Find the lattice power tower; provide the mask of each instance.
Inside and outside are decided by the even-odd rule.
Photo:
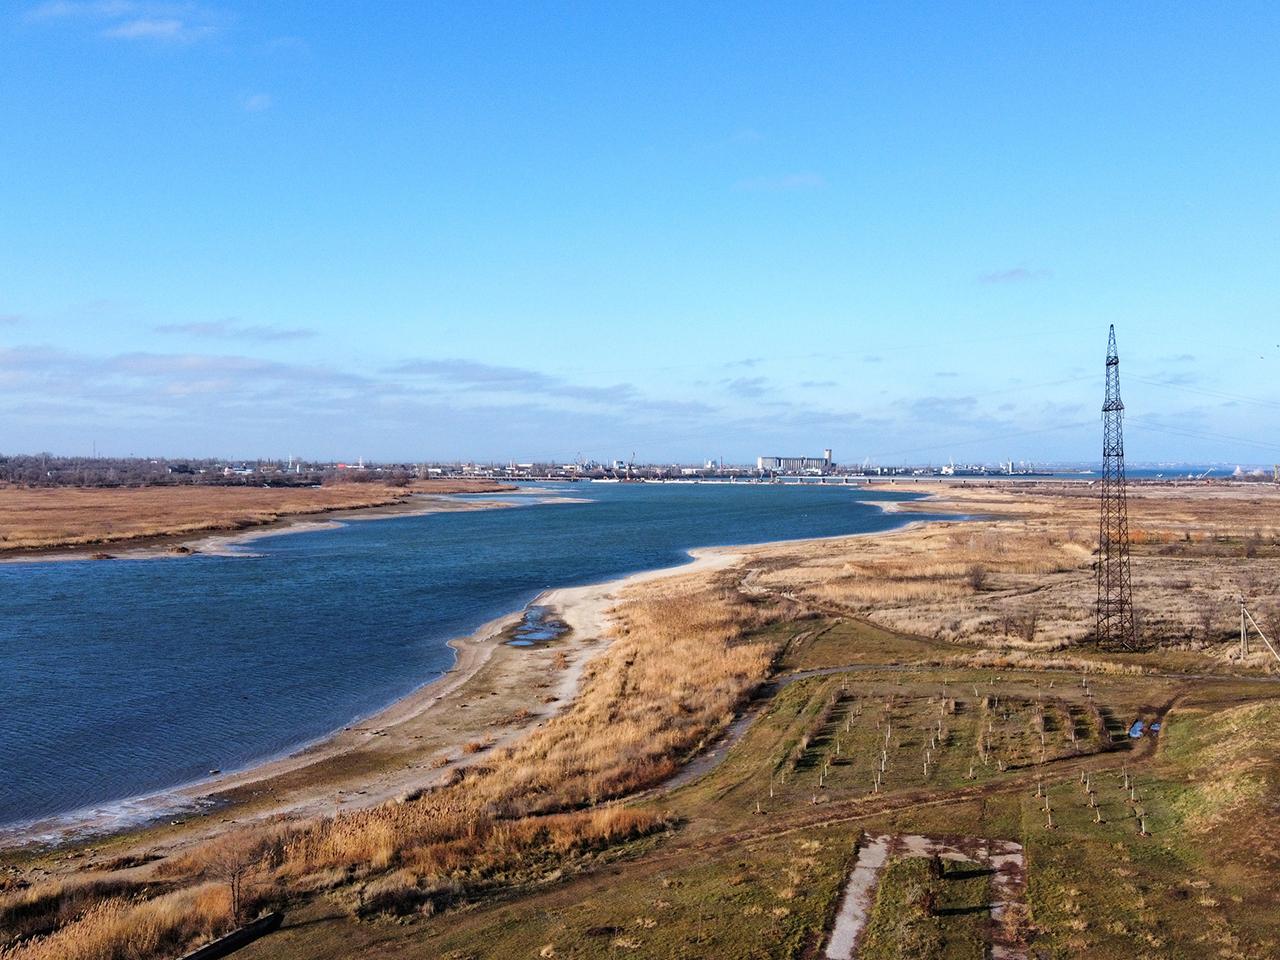
[[[1136,650],[1138,643],[1132,605],[1123,434],[1123,407],[1119,384],[1119,363],[1113,324],[1110,329],[1106,367],[1106,388],[1103,408],[1103,465],[1097,575],[1097,603],[1096,616],[1097,638],[1101,645]]]

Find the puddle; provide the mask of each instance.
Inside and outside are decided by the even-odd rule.
[[[516,625],[512,638],[507,641],[508,645],[520,647],[529,647],[557,639],[567,631],[567,626],[560,620],[554,617],[546,606],[534,605],[527,608],[520,622]]]

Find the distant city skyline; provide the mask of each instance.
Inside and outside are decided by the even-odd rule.
[[[0,150],[0,453],[269,457],[395,461],[611,458],[752,463],[758,455],[814,456],[831,446],[840,462],[1096,461],[1107,324],[1117,324],[1130,462],[1280,462],[1280,277],[1274,267],[1280,243],[1280,80],[1269,66],[1280,38],[1280,8],[1263,2],[1165,11],[1112,5],[832,6],[409,5],[344,11],[300,3],[35,0],[0,12]]]

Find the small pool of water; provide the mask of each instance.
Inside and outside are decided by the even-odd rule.
[[[527,647],[556,639],[564,634],[568,628],[562,621],[552,616],[547,607],[540,605],[531,605],[526,610],[519,624],[516,628],[514,636],[507,644],[514,646]]]

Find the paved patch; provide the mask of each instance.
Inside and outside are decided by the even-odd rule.
[[[865,838],[850,876],[832,934],[824,955],[829,960],[846,960],[853,957],[856,943],[865,925],[871,907],[877,877],[887,860],[890,838],[885,836]]]
[[[1025,864],[1022,846],[1016,842],[972,837],[943,839],[918,835],[882,835],[864,837],[823,956],[828,960],[854,960],[857,955],[857,945],[870,913],[880,872],[889,859],[907,857],[938,857],[948,860],[973,862],[992,870],[990,911],[994,928],[991,957],[995,960],[1026,960],[1026,951],[1021,946],[1007,941],[1002,921],[1012,905],[1023,900],[1025,893]]]

